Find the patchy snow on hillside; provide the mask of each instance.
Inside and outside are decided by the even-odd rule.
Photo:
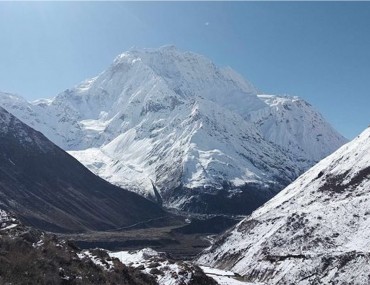
[[[176,262],[170,259],[168,259],[164,253],[160,253],[150,248],[145,248],[141,250],[131,251],[110,252],[109,255],[112,257],[118,258],[121,262],[125,264],[141,270],[143,272],[155,276],[159,285],[182,285],[191,284],[201,271],[200,267],[196,267],[189,262]]]
[[[0,210],[0,231],[6,231],[14,228],[18,226],[19,223],[18,222],[15,218],[10,215],[5,211],[1,209]]]
[[[368,273],[370,268],[370,127],[351,142],[345,145],[310,169],[266,204],[258,209],[232,229],[217,239],[212,247],[206,250],[198,260],[199,264],[230,270],[242,275],[249,281],[265,282],[269,284],[326,284],[339,282],[343,284],[369,284],[370,280]]]
[[[243,280],[230,271],[222,270],[205,266],[201,266],[199,267],[203,270],[206,275],[212,278],[220,285],[264,285],[261,283],[252,283],[243,281]]]

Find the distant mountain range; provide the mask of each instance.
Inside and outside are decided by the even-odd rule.
[[[216,240],[211,248],[207,250],[198,259],[199,263],[231,270],[245,277],[246,281],[268,284],[370,284],[370,178],[370,127],[358,137],[318,163],[263,206]]]
[[[0,93],[0,105],[71,154],[92,171],[106,180],[171,208],[202,213],[248,214],[281,190],[309,167],[345,143],[346,139],[336,132],[311,105],[299,98],[268,95],[260,95],[252,85],[230,68],[219,68],[208,59],[200,55],[181,51],[171,45],[157,49],[132,50],[119,55],[108,69],[97,76],[61,93],[54,98],[29,102],[14,94]]]

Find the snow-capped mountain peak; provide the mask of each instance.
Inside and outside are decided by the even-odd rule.
[[[231,69],[219,67],[206,57],[190,52],[182,51],[172,46],[155,49],[130,50],[116,57],[111,66],[97,76],[59,94],[53,99],[36,101],[32,103],[12,99],[7,95],[0,95],[0,104],[74,156],[95,173],[113,183],[159,201],[163,200],[166,205],[195,211],[225,211],[216,207],[220,200],[232,201],[227,210],[247,213],[279,191],[315,161],[339,147],[345,140],[321,118],[315,119],[317,114],[303,104],[295,104],[295,108],[282,114],[276,111],[276,106],[262,96],[258,96],[255,87]],[[299,136],[308,132],[301,133],[298,125],[279,124],[287,115],[291,121],[299,121],[314,137],[321,135],[320,140],[310,140],[301,147]],[[289,140],[288,148],[285,141],[284,136]],[[276,129],[265,127],[276,125]],[[240,203],[233,208],[233,203]],[[210,207],[210,199],[214,205]]]
[[[211,62],[208,58],[194,53],[181,51],[172,46],[166,46],[158,49],[151,49],[133,50],[123,53],[116,58],[111,66],[104,72],[94,79],[86,81],[75,88],[77,95],[84,97],[98,96],[103,98],[97,102],[100,109],[105,106],[108,111],[117,104],[121,106],[126,103],[150,102],[167,99],[173,104],[178,101],[201,97],[245,114],[249,111],[260,108],[266,105],[256,97],[256,89],[239,75],[229,69],[221,69]],[[71,94],[66,94],[69,98]]]

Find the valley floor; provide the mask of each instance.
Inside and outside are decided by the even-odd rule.
[[[121,229],[118,231],[104,231],[90,232],[78,234],[58,234],[60,238],[73,241],[82,249],[97,248],[101,248],[112,251],[133,250],[138,250],[147,247],[153,248],[157,251],[164,252],[176,260],[191,260],[205,248],[210,246],[213,235],[222,232],[228,225],[231,226],[239,220],[221,217],[215,217],[204,220],[195,220],[190,224],[185,221],[185,218],[180,218],[171,218],[171,221],[163,221],[164,227],[157,223],[156,225],[151,224],[146,227],[140,224],[140,228],[131,227],[127,229]],[[207,227],[208,231],[202,232]]]

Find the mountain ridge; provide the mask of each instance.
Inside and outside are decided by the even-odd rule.
[[[369,218],[370,196],[370,128],[366,128],[359,136],[324,159],[301,176],[267,203],[258,209],[232,229],[215,241],[214,245],[198,258],[199,263],[231,270],[243,275],[248,281],[272,284],[285,284],[293,282],[297,284],[325,284],[339,282],[362,284],[368,284],[369,280],[368,272],[370,257],[368,251],[370,244]]]

